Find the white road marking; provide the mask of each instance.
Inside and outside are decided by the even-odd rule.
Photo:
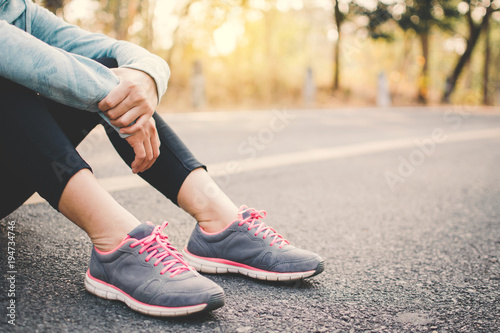
[[[228,174],[232,176],[247,172],[259,170],[270,169],[278,167],[309,163],[364,155],[400,149],[416,147],[415,142],[428,139],[430,137],[414,137],[410,138],[391,140],[386,140],[326,148],[319,148],[296,152],[261,157],[250,160],[236,160],[212,164],[207,166],[210,174],[213,177],[223,176]],[[133,174],[129,175],[111,177],[99,179],[100,184],[108,191],[111,192],[143,187],[149,184],[138,176]],[[446,142],[439,144],[495,138],[500,137],[500,128],[493,128],[453,133],[446,133]],[[44,202],[44,200],[36,193],[26,201],[25,204],[32,204]],[[240,167],[237,172],[231,172],[228,167],[229,163]]]

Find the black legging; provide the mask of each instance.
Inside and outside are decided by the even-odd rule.
[[[5,217],[20,206],[36,191],[57,210],[61,194],[70,178],[81,169],[91,169],[78,153],[75,148],[96,125],[103,124],[107,134],[114,147],[121,157],[129,166],[136,156],[127,142],[123,139],[96,113],[79,110],[49,100],[22,86],[0,77],[0,190],[5,196],[0,202],[0,218]],[[161,141],[160,155],[152,167],[139,175],[177,205],[177,195],[182,184],[189,173],[196,168],[204,167],[192,154],[173,131],[156,112],[154,116]],[[117,66],[115,59],[99,59],[98,61],[110,68]]]

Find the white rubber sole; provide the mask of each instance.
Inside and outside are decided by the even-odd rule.
[[[105,299],[122,301],[129,307],[134,310],[141,313],[153,316],[171,317],[184,316],[205,310],[207,308],[207,304],[205,303],[192,306],[180,307],[165,307],[149,305],[136,300],[127,294],[121,291],[115,287],[95,279],[89,276],[89,272],[87,272],[85,276],[85,288],[91,293],[97,296]]]
[[[254,269],[248,266],[244,267],[237,263],[231,264],[227,261],[229,263],[224,263],[208,260],[197,256],[191,255],[185,248],[183,251],[183,255],[190,265],[200,272],[204,273],[215,274],[236,273],[260,280],[275,281],[291,281],[303,279],[317,274],[317,270],[305,271],[306,272],[279,273]]]

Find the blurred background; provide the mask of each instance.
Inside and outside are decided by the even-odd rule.
[[[171,67],[172,74],[168,90],[162,101],[160,111],[227,110],[285,108],[325,108],[343,106],[394,106],[451,104],[472,105],[500,105],[500,0],[449,0],[247,0],[35,0],[66,20],[86,29],[139,44],[165,59]]]

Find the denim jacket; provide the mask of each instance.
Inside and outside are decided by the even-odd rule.
[[[47,10],[35,4],[30,0],[0,0],[0,76],[17,83],[37,92],[43,96],[63,104],[83,110],[100,113],[103,118],[110,122],[99,110],[97,105],[120,80],[111,70],[90,59],[108,57],[116,59],[119,66],[140,70],[150,75],[156,82],[159,98],[165,93],[170,73],[168,66],[165,61],[142,48],[129,42],[115,40],[102,34],[91,33],[67,23]]]

